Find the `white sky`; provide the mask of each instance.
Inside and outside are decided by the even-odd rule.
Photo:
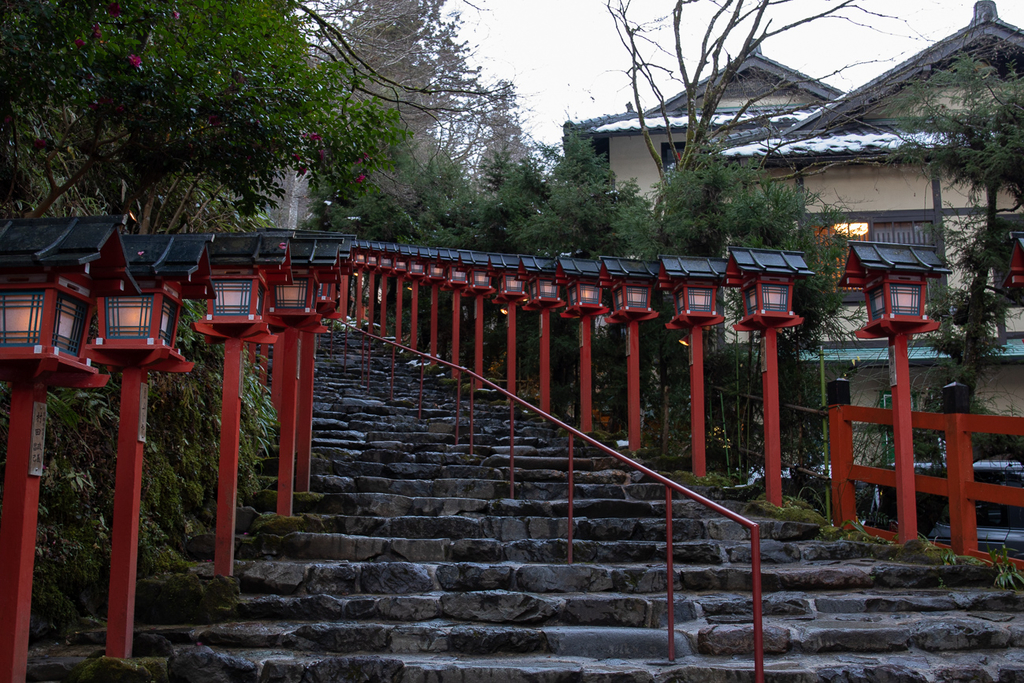
[[[625,70],[629,61],[603,0],[449,0],[449,7],[462,12],[465,25],[462,34],[488,78],[509,79],[516,84],[531,134],[540,141],[551,145],[560,141],[563,122],[622,112],[632,96]],[[876,14],[852,13],[849,20],[826,19],[765,41],[763,55],[844,90],[853,89],[942,38],[970,24],[973,14],[974,0],[861,0],[862,7]],[[650,20],[669,15],[675,0],[631,0],[637,19]],[[1024,2],[1020,0],[998,0],[999,18],[1006,22],[1024,28]],[[815,13],[835,0],[792,0],[789,17]],[[702,34],[704,24],[696,10],[690,33],[695,38]],[[668,31],[658,41],[663,50],[674,51],[674,43]],[[667,80],[661,87],[667,97],[683,88]],[[671,56],[663,55],[659,62],[671,66]],[[652,106],[654,100],[646,99],[643,106]]]

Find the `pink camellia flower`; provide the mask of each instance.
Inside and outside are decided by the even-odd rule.
[[[318,141],[322,140],[322,138],[319,134],[313,133],[308,136],[308,139],[312,141]]]
[[[130,65],[134,68],[141,68],[142,61],[141,58],[134,54],[128,55],[128,61]]]
[[[180,13],[177,11],[173,11],[172,13],[172,17],[176,20],[180,18]]]
[[[37,149],[41,149],[46,148],[47,144],[45,140],[38,137],[34,142],[34,147]]]
[[[74,43],[76,47],[81,48],[85,45],[85,41],[83,39],[79,38],[74,41]]]
[[[100,28],[99,24],[94,24],[92,28],[92,38],[96,39],[100,39],[102,36],[102,32]]]
[[[296,161],[300,161],[302,156],[297,153],[293,153],[292,155],[293,157]]]
[[[324,149],[320,149],[319,151],[320,161],[324,161],[326,156],[326,152]]]
[[[308,168],[304,167],[300,167],[298,170],[298,175],[302,176],[306,174]]]
[[[120,105],[115,108],[115,112],[120,114],[124,112],[125,111],[125,107],[124,105]]]
[[[99,106],[97,102],[93,102],[88,105],[88,106],[91,110],[95,111],[97,110]]]
[[[113,18],[118,18],[121,14],[121,8],[118,2],[113,2],[108,5],[107,11],[109,15]]]
[[[365,174],[360,174],[355,180],[356,183],[360,183],[364,182],[366,177]]]

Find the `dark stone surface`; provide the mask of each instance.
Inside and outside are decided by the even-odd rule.
[[[360,580],[362,591],[366,593],[381,594],[406,594],[428,592],[434,589],[434,583],[425,565],[400,562],[387,562],[363,564],[361,571]]]
[[[257,666],[250,661],[229,655],[216,652],[205,646],[197,646],[179,651],[168,659],[168,673],[170,683],[257,683]]]
[[[465,626],[453,628],[449,637],[451,651],[467,654],[484,655],[502,653],[541,653],[549,651],[547,639],[542,631],[531,629],[500,627],[476,627]]]

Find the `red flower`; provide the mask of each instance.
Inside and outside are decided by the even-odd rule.
[[[360,183],[364,182],[366,178],[365,174],[360,174],[355,180],[356,183]]]
[[[300,167],[298,170],[298,175],[301,176],[305,175],[307,171],[307,167]]]
[[[180,18],[180,13],[177,11],[173,11],[172,13],[172,17],[176,20]]]
[[[88,105],[88,106],[91,110],[96,111],[98,108],[98,103],[94,102]]]
[[[326,155],[326,153],[324,149],[320,149],[319,152],[320,160],[324,162]]]
[[[74,41],[74,43],[76,47],[81,48],[85,45],[85,41],[83,39],[79,38]]]
[[[131,54],[127,58],[130,65],[134,68],[141,68],[142,60],[137,55]]]
[[[102,36],[102,32],[100,28],[99,24],[94,24],[92,28],[92,38],[96,39],[100,39]]]
[[[43,149],[47,146],[47,142],[44,139],[38,138],[34,142],[34,147],[37,149]]]
[[[108,5],[107,10],[109,15],[113,18],[118,18],[121,13],[121,8],[118,2],[113,2]]]
[[[299,161],[301,160],[301,156],[299,154],[295,153],[292,154],[293,158],[297,161]]]
[[[308,139],[312,141],[318,141],[322,140],[322,138],[319,134],[313,133],[308,136]]]
[[[125,109],[124,105],[120,105],[115,108],[115,112],[118,113],[122,113],[126,110]]]

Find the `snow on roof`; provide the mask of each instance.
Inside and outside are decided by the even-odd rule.
[[[905,138],[894,133],[847,133],[786,142],[779,139],[756,142],[731,148],[723,151],[726,156],[739,157],[763,156],[771,153],[779,155],[817,155],[883,153],[898,149],[903,143]]]
[[[820,108],[816,108],[808,110],[792,111],[784,110],[774,115],[764,109],[749,110],[738,116],[735,112],[718,113],[713,116],[711,124],[715,126],[721,126],[735,121],[744,122],[767,117],[770,122],[777,124],[791,124],[806,120],[817,113]],[[635,131],[641,130],[639,117],[634,116],[631,118],[612,122],[593,128],[591,132],[596,134]],[[668,117],[668,123],[669,127],[684,129],[688,126],[689,118],[684,116]],[[665,119],[661,117],[647,117],[648,129],[657,130],[665,129]]]

